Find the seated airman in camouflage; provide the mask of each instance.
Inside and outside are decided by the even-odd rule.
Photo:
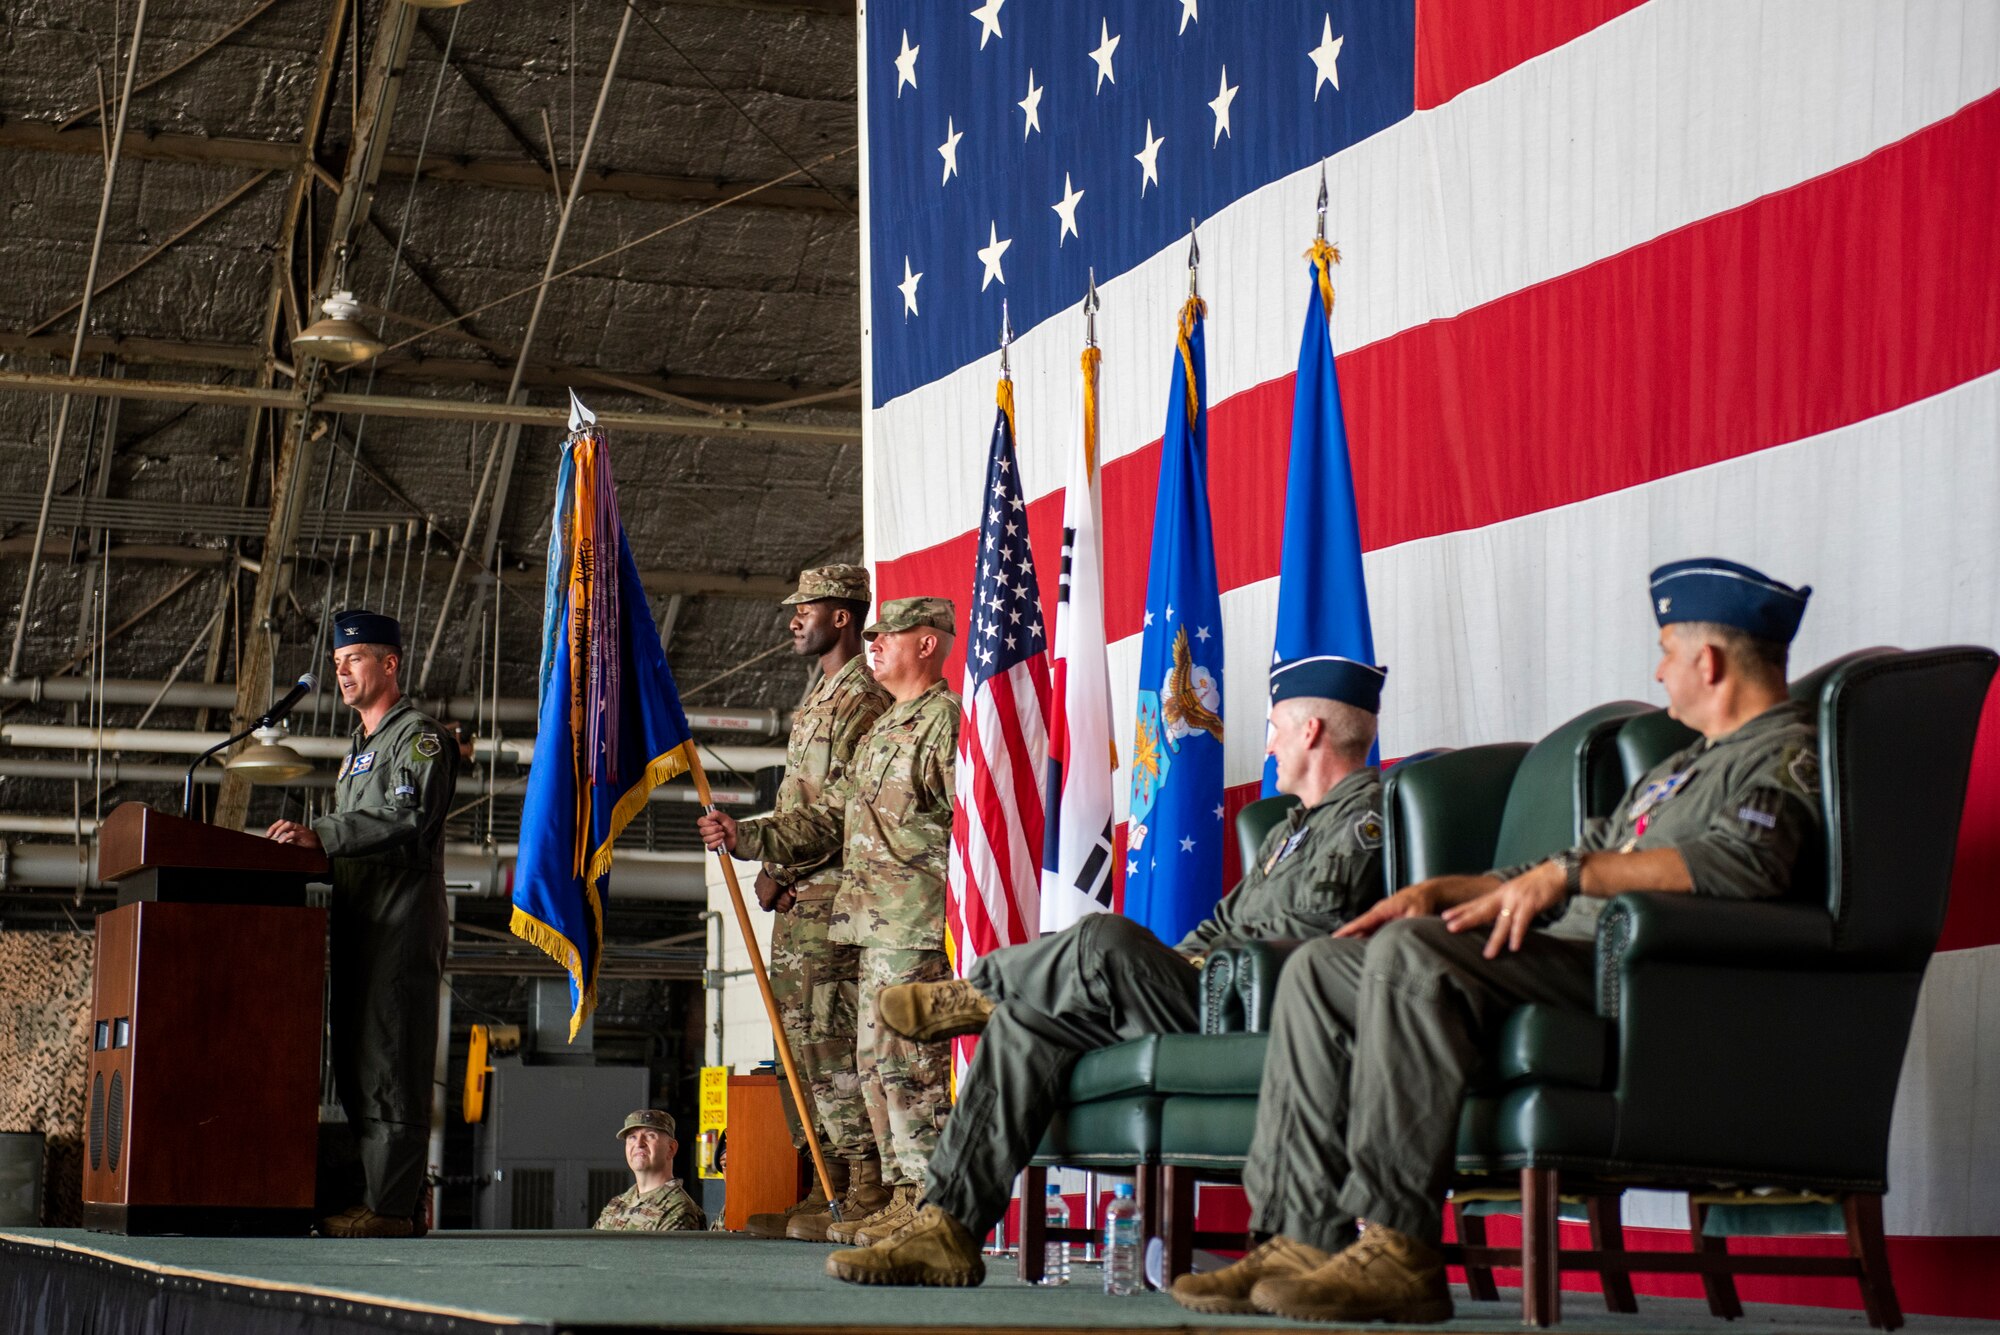
[[[1288,961],[1278,986],[1255,1133],[1243,1176],[1261,1246],[1227,1269],[1176,1279],[1172,1297],[1200,1313],[1265,1313],[1322,1321],[1437,1322],[1454,1313],[1441,1255],[1442,1203],[1467,1084],[1509,1012],[1525,1003],[1592,1011],[1596,923],[1605,900],[1626,890],[1683,893],[1730,899],[1772,898],[1788,892],[1800,850],[1820,838],[1818,740],[1811,712],[1788,698],[1786,656],[1810,595],[1731,562],[1702,557],[1659,567],[1650,582],[1662,656],[1654,677],[1665,686],[1671,715],[1703,736],[1640,779],[1579,845],[1536,864],[1423,881],[1398,892],[1330,938],[1307,944]]]
[[[592,1228],[604,1230],[657,1231],[706,1229],[706,1216],[673,1175],[674,1159],[678,1149],[673,1118],[664,1110],[642,1109],[629,1114],[619,1132],[627,1162],[635,1175],[635,1185],[611,1200],[603,1209]]]
[[[877,1003],[886,1025],[916,1040],[931,1041],[980,1031],[981,1041],[930,1165],[921,1211],[905,1226],[870,1247],[833,1253],[828,1273],[855,1283],[953,1286],[979,1283],[984,1274],[978,1243],[1006,1211],[1013,1183],[1046,1130],[1073,1064],[1086,1052],[1147,1034],[1193,1032],[1198,1028],[1198,964],[1220,940],[1324,937],[1378,900],[1382,893],[1379,773],[1369,764],[1385,670],[1332,655],[1281,662],[1272,672],[1270,753],[1277,758],[1278,787],[1302,802],[1265,840],[1254,863],[1208,918],[1171,949],[1130,918],[1096,913],[1060,932],[980,957],[965,979],[886,988]]]

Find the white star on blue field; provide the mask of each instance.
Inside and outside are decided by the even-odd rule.
[[[867,13],[869,205],[874,401],[877,405],[991,352],[1003,296],[1020,330],[1080,301],[1090,268],[1102,282],[1184,237],[1189,219],[1208,219],[1240,196],[1331,155],[1412,113],[1414,0],[1270,0],[1202,6],[1199,0],[1110,0],[1090,6],[1031,0],[877,1]]]

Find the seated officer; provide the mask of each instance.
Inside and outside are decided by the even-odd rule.
[[[1173,1297],[1206,1314],[1255,1311],[1325,1321],[1442,1322],[1454,1312],[1437,1246],[1460,1109],[1471,1076],[1510,1009],[1525,1002],[1592,1010],[1595,922],[1606,898],[1639,889],[1754,900],[1786,894],[1799,850],[1820,835],[1817,741],[1811,712],[1787,695],[1786,655],[1810,595],[1731,562],[1700,558],[1659,567],[1650,584],[1662,655],[1654,677],[1665,686],[1671,715],[1703,736],[1645,776],[1579,845],[1538,864],[1426,881],[1401,890],[1333,935],[1299,950],[1280,977],[1254,1139],[1243,1177],[1252,1204],[1251,1227],[1269,1239],[1232,1267],[1175,1281]]]
[[[1015,1179],[1035,1150],[1062,1096],[1070,1069],[1083,1053],[1147,1034],[1195,1031],[1197,1025],[1200,957],[1219,939],[1321,937],[1381,897],[1380,779],[1367,760],[1373,742],[1384,669],[1321,655],[1280,664],[1271,674],[1272,714],[1268,751],[1277,757],[1278,787],[1303,803],[1263,841],[1257,860],[1216,911],[1171,949],[1129,918],[1091,914],[1066,930],[980,958],[966,979],[885,988],[877,1004],[885,1024],[914,1040],[927,1041],[984,1032],[928,1168],[923,1203],[914,1220],[871,1247],[835,1252],[827,1262],[830,1274],[857,1284],[976,1285],[984,1276],[979,1243],[1005,1212]]]
[[[592,1227],[596,1229],[642,1231],[699,1230],[706,1228],[705,1215],[673,1175],[673,1162],[678,1149],[673,1118],[664,1110],[644,1109],[629,1114],[618,1133],[624,1144],[625,1158],[635,1177],[635,1185],[609,1201]]]

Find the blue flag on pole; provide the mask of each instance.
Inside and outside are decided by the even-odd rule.
[[[1332,304],[1331,264],[1339,262],[1338,252],[1322,239],[1309,251],[1311,288],[1297,367],[1273,662],[1308,655],[1335,654],[1366,664],[1375,663],[1353,478],[1330,334]],[[1261,791],[1266,797],[1277,793],[1275,760],[1267,757]]]
[[[645,806],[652,789],[689,769],[692,758],[689,729],[620,520],[605,438],[586,418],[573,422],[559,470],[545,600],[538,734],[522,813],[511,930],[561,963],[570,976],[572,1003],[571,1038],[594,1008],[603,930],[603,900],[617,836]]]
[[[1223,634],[1207,487],[1203,303],[1192,295],[1181,313],[1162,452],[1142,641],[1127,847],[1125,913],[1171,945],[1210,914],[1221,895],[1226,822],[1223,818]]]

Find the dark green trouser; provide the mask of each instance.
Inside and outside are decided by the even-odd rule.
[[[953,1216],[975,1237],[984,1237],[1005,1213],[1016,1177],[1029,1161],[1064,1097],[1071,1068],[1083,1053],[1147,1034],[1191,1032],[1198,1028],[1198,970],[1144,928],[1120,915],[1094,914],[1063,931],[980,958],[967,976],[972,985],[996,1002],[928,1168],[925,1199]]]
[[[1530,933],[1519,953],[1484,960],[1485,930],[1454,936],[1436,917],[1393,921],[1366,941],[1322,939],[1304,946],[1287,962],[1276,995],[1255,1135],[1243,1176],[1252,1206],[1251,1227],[1334,1251],[1352,1240],[1357,1217],[1436,1243],[1441,1237],[1442,1196],[1449,1182],[1461,1102],[1500,1024],[1516,1005],[1533,1002],[1586,1010],[1593,1006],[1593,942]]]
[[[424,872],[378,873],[354,889],[337,884],[330,917],[331,967],[330,1045],[337,1092],[354,1135],[366,1184],[363,1204],[381,1216],[407,1218],[415,1214],[423,1185],[435,1071],[438,1001],[444,949],[443,886]]]

